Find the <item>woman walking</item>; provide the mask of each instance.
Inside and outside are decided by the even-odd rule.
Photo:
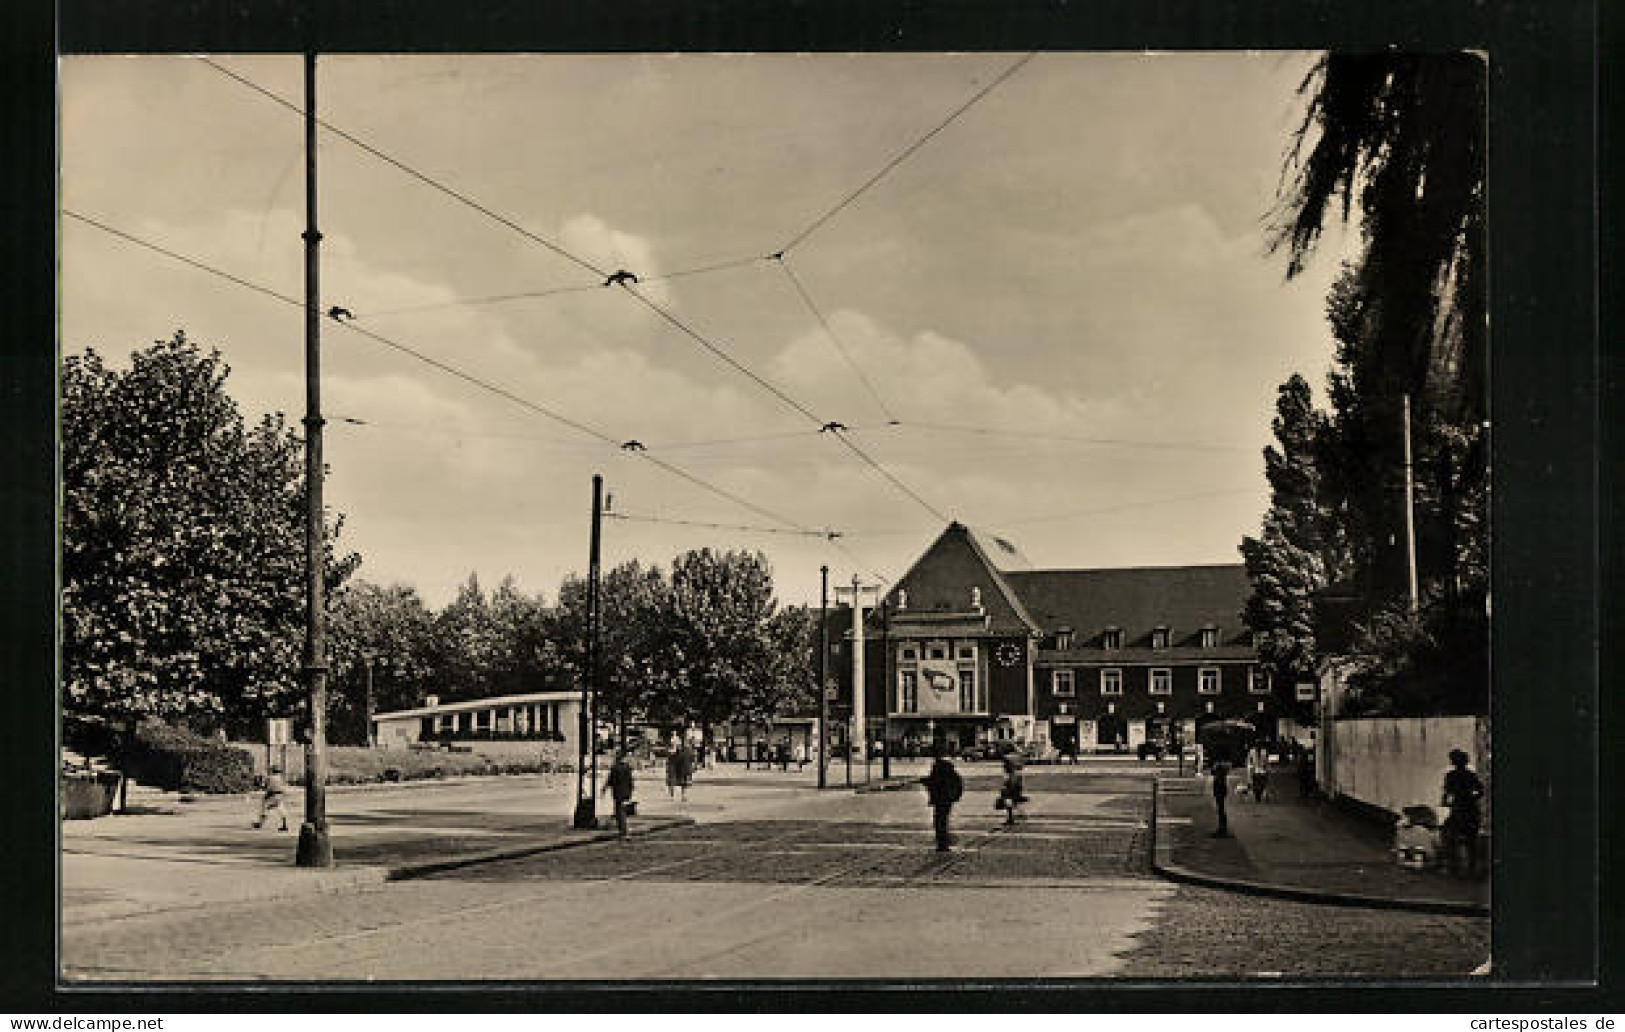
[[[1029,800],[1024,791],[1024,780],[1021,770],[1022,762],[1015,753],[1005,755],[1003,762],[1005,774],[1005,778],[1000,797],[1006,814],[1006,825],[1013,825],[1019,815],[1019,807]]]

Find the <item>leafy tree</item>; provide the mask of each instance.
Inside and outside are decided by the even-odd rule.
[[[496,667],[499,644],[489,602],[475,573],[470,573],[468,580],[461,585],[454,600],[438,613],[435,619],[434,679],[444,695],[451,699],[468,699],[488,696],[492,674]]]
[[[708,548],[688,552],[674,560],[670,583],[669,625],[666,630],[667,655],[671,664],[670,693],[665,704],[679,710],[683,720],[709,726],[749,710],[754,689],[769,666],[771,645],[765,632],[775,609],[771,569],[762,553],[715,552]]]
[[[668,587],[660,569],[633,560],[616,566],[601,576],[601,621],[602,677],[598,702],[600,716],[621,725],[642,714],[659,719],[680,719],[682,706],[672,699],[673,670],[664,651],[664,629],[670,605]],[[560,666],[577,682],[587,678],[587,581],[572,575],[563,582],[551,624],[551,637]]]
[[[488,675],[488,691],[494,695],[518,694],[542,690],[552,678],[555,665],[548,636],[548,610],[541,595],[529,596],[519,591],[512,577],[507,576],[490,598],[489,615],[493,645],[492,665]]]
[[[815,712],[818,706],[818,691],[816,661],[819,638],[818,614],[804,605],[779,609],[773,613],[763,628],[766,664],[752,693],[749,708],[764,717],[799,715]]]
[[[1354,274],[1353,299],[1369,330],[1361,335],[1363,392],[1391,400],[1408,391],[1422,412],[1436,411],[1453,423],[1481,420],[1485,404],[1486,307],[1484,202],[1487,68],[1481,56],[1470,54],[1332,53],[1318,61],[1299,89],[1310,97],[1305,119],[1293,138],[1285,169],[1288,184],[1276,213],[1274,245],[1289,252],[1288,276],[1300,272],[1319,239],[1333,204],[1346,221],[1357,203],[1365,248]]]
[[[302,443],[278,413],[249,427],[224,386],[230,370],[217,351],[205,352],[181,333],[132,355],[129,369],[110,368],[93,348],[64,360],[62,375],[62,686],[64,709],[126,720],[148,717],[183,719],[204,728],[250,725],[265,715],[291,711],[301,693],[304,604],[304,507]],[[342,519],[329,519],[324,575],[329,592],[340,586],[359,564],[359,557],[334,553]]]
[[[1313,408],[1310,387],[1296,373],[1279,388],[1274,430],[1279,446],[1271,445],[1264,452],[1266,478],[1271,488],[1271,507],[1264,517],[1261,537],[1244,537],[1241,548],[1252,588],[1244,613],[1247,625],[1258,637],[1259,656],[1275,672],[1277,683],[1289,688],[1300,676],[1313,670],[1316,658],[1315,599],[1333,580],[1347,571],[1346,550],[1336,511],[1328,508],[1322,496],[1320,458],[1326,419]]]
[[[418,707],[433,688],[434,618],[413,587],[398,584],[385,587],[359,580],[345,586],[330,599],[328,644],[331,665],[330,724],[334,740],[364,744],[368,739],[367,670],[372,669],[372,712]]]

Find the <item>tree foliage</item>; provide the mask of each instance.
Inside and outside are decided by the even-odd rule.
[[[1487,668],[1488,475],[1484,199],[1485,65],[1476,54],[1327,54],[1300,88],[1311,99],[1289,150],[1273,243],[1288,252],[1288,276],[1297,275],[1316,246],[1334,204],[1346,222],[1357,211],[1362,247],[1333,288],[1326,307],[1336,354],[1328,389],[1330,412],[1315,423],[1307,473],[1295,462],[1265,460],[1273,495],[1262,536],[1242,546],[1256,587],[1248,617],[1258,629],[1289,628],[1265,641],[1272,654],[1300,663],[1326,629],[1304,621],[1303,594],[1314,581],[1309,554],[1320,555],[1329,580],[1358,601],[1351,653],[1366,660],[1357,679],[1371,705],[1397,712],[1436,705],[1462,706],[1482,697]],[[1404,435],[1411,434],[1415,545],[1422,613],[1411,616],[1407,580]],[[1291,500],[1309,486],[1323,528],[1335,528],[1339,541],[1318,540],[1290,517]],[[1480,653],[1446,662],[1449,649],[1480,647]]]
[[[367,675],[371,667],[374,713],[417,707],[434,688],[435,653],[435,619],[413,587],[402,585],[381,586],[363,581],[353,581],[329,599],[328,645],[331,668],[330,693],[330,733],[334,741],[367,742]]]
[[[230,370],[217,351],[205,352],[179,333],[132,355],[129,369],[111,368],[94,349],[64,360],[61,379],[62,519],[62,684],[65,709],[120,718],[155,716],[213,726],[291,710],[301,690],[304,602],[304,501],[301,440],[278,413],[249,426],[224,387]],[[329,591],[340,586],[360,562],[358,556],[334,554],[342,520],[329,519],[324,572]]]

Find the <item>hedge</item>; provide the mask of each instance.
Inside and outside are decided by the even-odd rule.
[[[134,780],[166,790],[214,794],[240,793],[252,790],[255,783],[252,758],[241,750],[186,730],[150,720],[139,726],[133,741],[124,742],[115,755],[121,769]]]

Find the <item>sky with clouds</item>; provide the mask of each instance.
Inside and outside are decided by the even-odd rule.
[[[1038,54],[826,221],[818,220],[1020,59],[1020,55],[323,56],[316,106],[323,119],[600,269],[635,271],[651,308],[571,261],[327,132],[320,137],[322,304],[348,307],[363,327],[651,455],[799,527],[840,530],[841,539],[626,520],[606,524],[603,559],[657,562],[702,545],[764,550],[786,601],[817,601],[820,563],[837,583],[901,574],[950,517],[1013,540],[1039,568],[1237,562],[1240,536],[1256,531],[1266,495],[1261,466],[1277,384],[1297,370],[1319,388],[1332,354],[1322,308],[1343,236],[1291,284],[1263,234],[1289,134],[1303,115],[1297,89],[1313,54]],[[562,575],[586,567],[591,474],[601,471],[619,513],[701,523],[791,529],[644,460],[336,324],[323,322],[328,503],[346,515],[343,543],[364,555],[363,578],[415,585],[431,604],[444,604],[471,572],[553,598]],[[61,64],[62,207],[291,297],[303,296],[303,125],[298,115],[194,57],[67,57]],[[247,413],[303,411],[303,312],[65,217],[61,229],[61,349],[118,357],[178,330],[221,351],[233,368],[227,385]],[[232,54],[218,65],[301,105],[300,57]],[[831,420],[925,503],[895,486],[816,425]],[[664,310],[791,400],[775,397],[656,312]],[[719,263],[726,269],[656,278]]]

